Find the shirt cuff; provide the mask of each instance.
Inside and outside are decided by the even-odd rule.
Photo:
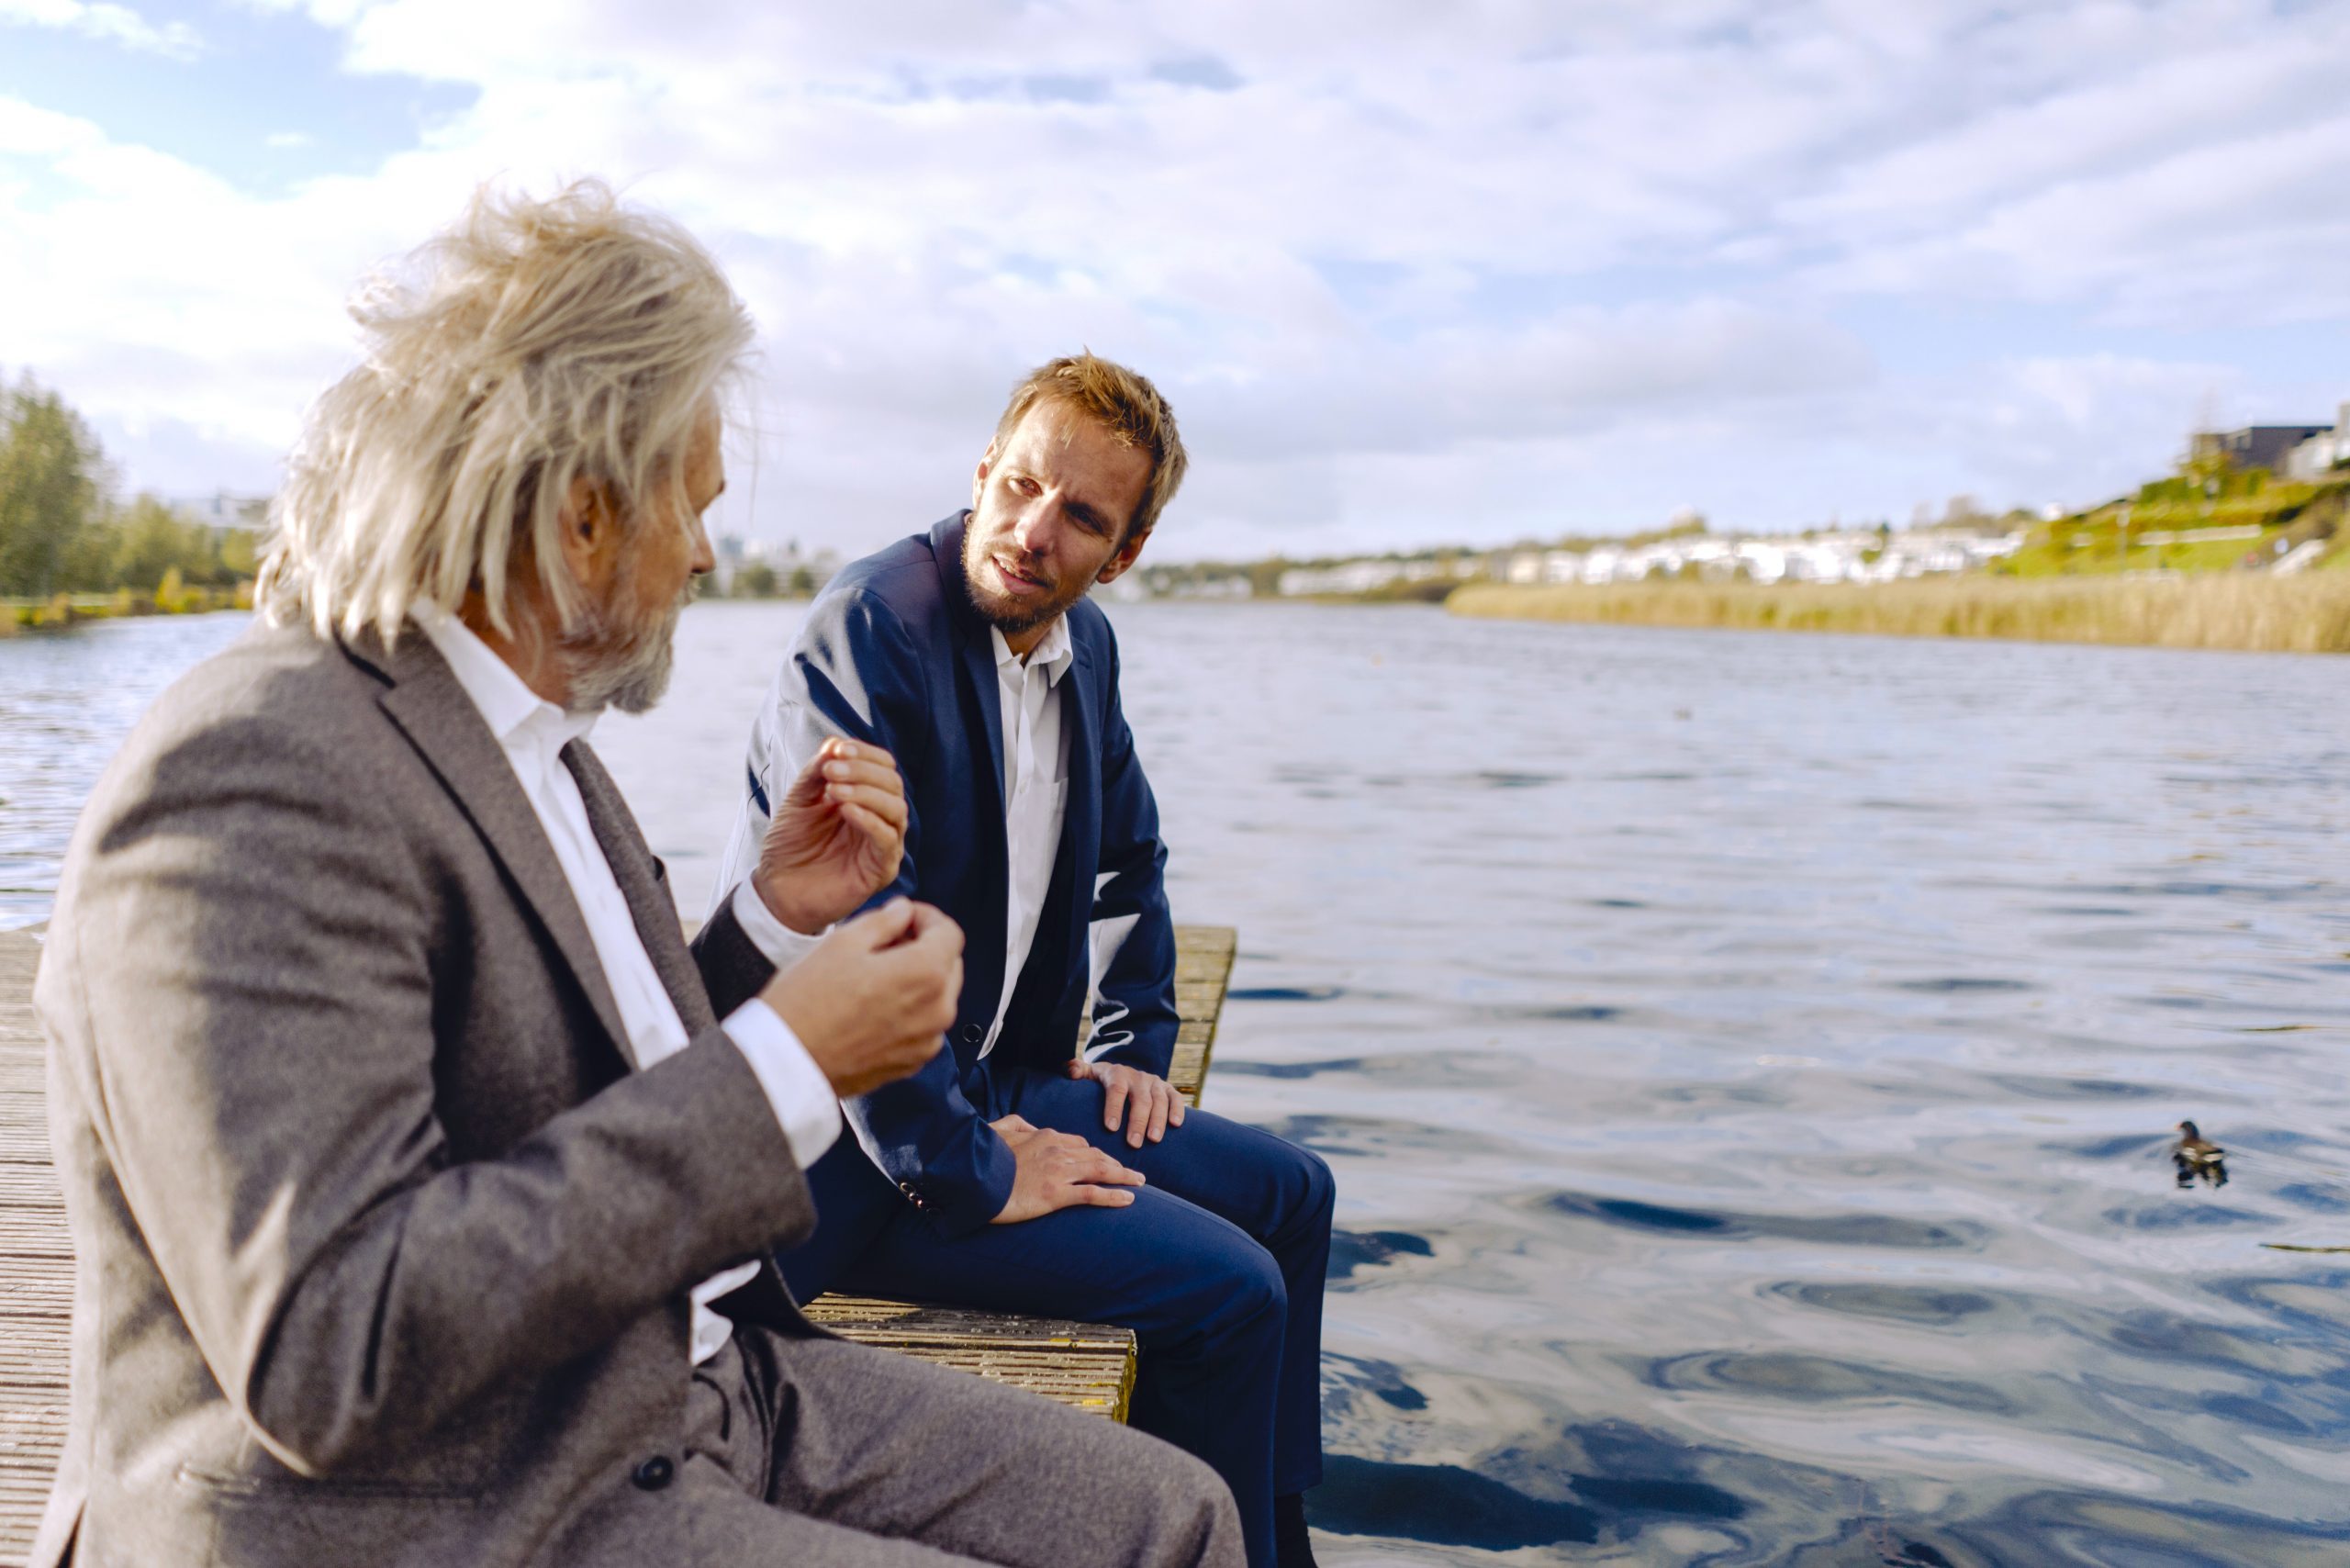
[[[765,1001],[755,998],[736,1009],[723,1023],[723,1030],[749,1064],[766,1093],[796,1161],[803,1171],[812,1167],[835,1141],[842,1125],[838,1103],[829,1081],[787,1024]]]
[[[824,931],[811,935],[793,931],[772,913],[758,894],[753,879],[746,876],[737,888],[732,901],[736,920],[754,945],[780,972],[792,967],[823,939]]]

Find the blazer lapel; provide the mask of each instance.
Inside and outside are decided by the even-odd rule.
[[[1004,745],[1000,687],[992,641],[986,622],[970,605],[962,568],[962,550],[968,513],[963,513],[934,525],[932,534],[934,555],[957,651],[980,714],[988,768],[987,790],[996,804],[993,815],[1001,835],[1006,803],[1003,799]]]
[[[503,752],[470,698],[428,639],[411,626],[392,651],[369,639],[344,646],[392,683],[377,700],[448,789],[504,868],[577,981],[616,1050],[632,1064],[621,1019],[576,899],[543,828]]]
[[[682,927],[672,898],[655,874],[652,855],[621,792],[597,756],[584,741],[573,741],[561,754],[578,784],[590,825],[629,907],[640,938],[690,1038],[717,1023],[699,973],[684,941]]]

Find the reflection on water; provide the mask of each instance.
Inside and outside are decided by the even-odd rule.
[[[1208,1103],[1315,1146],[1342,1182],[1324,1386],[1333,1463],[1314,1505],[1325,1562],[1903,1565],[2342,1564],[2350,1551],[2350,1254],[2286,1249],[2350,1247],[2350,946],[2339,662],[2311,658],[1461,622],[1412,609],[1150,606],[1117,610],[1129,712],[1163,800],[1178,917],[1237,924],[1243,943]],[[749,716],[798,618],[794,608],[711,603],[686,616],[672,706],[600,726],[599,742],[697,914],[732,812]],[[0,842],[23,911],[43,886],[13,759],[0,774]],[[2230,1183],[2176,1188],[2177,1122],[2225,1147]],[[0,647],[0,732],[17,750],[20,644]],[[120,724],[50,714],[85,749]],[[55,700],[135,706],[120,689]],[[86,787],[81,753],[50,792]]]
[[[227,613],[90,622],[61,634],[0,639],[0,930],[30,924],[44,918],[55,889],[57,869],[76,816],[96,777],[139,714],[176,676],[236,637],[250,617]]]

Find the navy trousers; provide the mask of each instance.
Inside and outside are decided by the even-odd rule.
[[[1194,1109],[1159,1142],[1136,1149],[1102,1126],[1102,1086],[1015,1069],[995,1072],[983,1061],[967,1077],[966,1092],[990,1120],[1015,1112],[1035,1126],[1082,1136],[1147,1179],[1130,1207],[1072,1206],[1024,1223],[986,1226],[960,1239],[943,1239],[845,1133],[809,1174],[820,1223],[812,1238],[778,1260],[800,1301],[831,1289],[1119,1325],[1133,1329],[1142,1349],[1131,1424],[1197,1455],[1220,1473],[1235,1494],[1253,1568],[1273,1563],[1271,1499],[1315,1486],[1321,1479],[1319,1351],[1335,1183],[1319,1157],[1262,1131]]]

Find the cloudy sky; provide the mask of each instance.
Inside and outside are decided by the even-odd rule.
[[[2192,422],[2330,421],[2350,373],[2350,4],[2279,0],[1585,0],[1471,4],[1198,0],[726,5],[690,0],[255,0],[217,6],[0,0],[0,369],[32,371],[89,413],[129,483],[173,494],[267,489],[308,399],[352,353],[343,298],[359,274],[445,223],[477,183],[601,174],[684,219],[720,252],[763,328],[759,389],[722,526],[861,552],[957,505],[1005,389],[1033,362],[1081,344],[1144,368],[1175,400],[1195,465],[1155,547],[1167,557],[1249,556],[1640,529],[1693,506],[1724,527],[1780,529],[1891,517],[1963,491],[1997,505],[2092,501],[2165,467]]]

